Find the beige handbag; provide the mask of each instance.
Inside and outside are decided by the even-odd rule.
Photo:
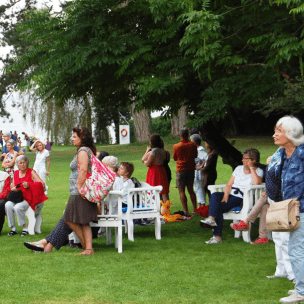
[[[266,227],[268,231],[284,232],[293,231],[300,227],[300,221],[299,208],[300,204],[297,198],[289,199],[275,203],[271,204],[267,212],[266,219]]]

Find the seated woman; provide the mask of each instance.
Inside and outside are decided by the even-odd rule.
[[[5,169],[3,170],[9,174],[11,179],[13,178],[14,174],[14,172],[15,162],[18,155],[16,154],[18,154],[14,149],[15,144],[14,140],[10,139],[6,142],[6,146],[9,152],[7,153],[6,154],[2,163],[2,168],[4,168]]]
[[[13,180],[12,185],[11,191],[16,191],[21,190],[23,197],[23,201],[19,203],[15,203],[11,201],[7,201],[5,205],[5,209],[8,220],[8,226],[11,227],[11,231],[7,234],[10,236],[16,235],[17,233],[15,222],[15,214],[16,214],[19,226],[23,226],[23,231],[21,235],[22,236],[28,235],[28,228],[25,213],[29,206],[34,210],[38,204],[42,203],[49,198],[47,198],[44,193],[44,188],[45,186],[42,180],[34,170],[29,168],[29,159],[25,155],[21,155],[17,157],[16,162],[19,169],[15,171]]]
[[[8,173],[1,171],[0,172],[0,236],[1,234],[1,233],[5,219],[5,205],[7,201],[7,195],[9,194],[10,190],[10,177]]]
[[[47,237],[36,242],[24,242],[25,247],[34,251],[52,252],[53,246],[58,250],[64,245],[65,245],[69,235],[73,231],[64,221],[62,217],[52,231]],[[117,158],[113,156],[108,156],[103,159],[103,162],[111,171],[116,172],[119,166],[119,162]]]
[[[256,201],[254,205],[247,218],[243,220],[236,224],[235,223],[231,223],[230,227],[235,230],[240,231],[248,231],[249,229],[249,223],[254,223],[254,222],[260,213],[259,234],[259,238],[255,241],[250,243],[255,245],[258,244],[265,244],[269,243],[269,241],[267,237],[268,232],[266,228],[266,216],[269,206],[269,202],[268,204],[266,192],[263,192],[260,197],[260,199]]]
[[[223,213],[227,212],[235,207],[242,206],[243,202],[243,193],[246,187],[250,185],[257,185],[261,184],[263,175],[263,170],[257,167],[260,160],[260,155],[258,150],[254,149],[248,149],[243,152],[243,165],[236,168],[233,173],[231,178],[225,188],[225,192],[216,192],[211,195],[209,206],[209,218],[200,221],[209,228],[213,228],[213,237],[205,244],[214,244],[222,242],[223,217]]]

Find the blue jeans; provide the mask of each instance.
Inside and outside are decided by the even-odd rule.
[[[209,216],[210,216],[214,217],[217,224],[217,225],[218,226],[213,229],[213,235],[217,235],[220,236],[222,235],[223,223],[223,213],[225,213],[235,207],[242,206],[243,204],[243,199],[232,195],[229,195],[227,203],[220,201],[223,199],[224,193],[222,192],[215,192],[211,195],[210,199],[209,208]]]
[[[295,287],[298,294],[302,296],[304,296],[304,213],[300,213],[300,217],[301,223],[300,227],[296,230],[292,232],[290,232],[290,238],[289,242],[288,251],[292,268],[293,271],[295,276],[296,282],[297,282]]]

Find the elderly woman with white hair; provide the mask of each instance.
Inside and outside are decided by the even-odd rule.
[[[277,179],[273,193],[277,193],[281,189],[281,195],[283,200],[297,197],[300,203],[300,218],[304,223],[304,142],[303,127],[301,123],[297,118],[290,116],[285,116],[276,123],[274,136],[274,143],[281,147],[271,158],[268,168],[268,173],[273,172]],[[292,269],[294,273],[296,282],[295,290],[289,291],[290,296],[281,298],[279,302],[286,303],[293,303],[304,302],[304,225],[302,224],[298,229],[290,233],[290,237],[288,247],[288,252]]]
[[[41,209],[44,201],[48,199],[44,193],[44,189],[45,185],[41,179],[33,169],[29,168],[29,159],[25,155],[21,155],[17,157],[16,162],[19,170],[16,170],[13,177],[11,191],[17,192],[19,190],[21,191],[23,200],[20,202],[13,202],[8,195],[8,200],[5,205],[5,209],[8,220],[8,226],[11,227],[11,231],[7,234],[10,236],[16,235],[17,233],[15,222],[15,214],[17,217],[18,225],[23,226],[23,230],[20,236],[24,236],[28,234],[28,228],[25,214],[26,210],[30,207],[35,210],[38,204]]]
[[[29,249],[36,251],[52,252],[53,246],[58,250],[64,245],[65,245],[67,240],[69,236],[73,231],[64,221],[62,217],[52,231],[47,237],[36,242],[25,242],[24,245]],[[116,172],[119,166],[119,162],[117,158],[113,156],[104,157],[102,161],[111,171]]]

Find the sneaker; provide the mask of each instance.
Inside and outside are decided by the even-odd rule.
[[[296,289],[292,289],[294,290],[290,290],[289,289],[288,294],[291,295],[295,293],[296,293]]]
[[[250,226],[250,225],[245,223],[244,221],[240,221],[239,223],[235,224],[236,223],[231,223],[230,226],[232,229],[239,231],[248,231]]]
[[[205,220],[200,220],[200,222],[206,225],[213,227],[217,227],[217,225],[215,221],[208,217],[209,218],[203,219]]]
[[[304,302],[304,297],[300,295],[295,292],[291,295],[287,297],[281,298],[280,301],[282,303],[297,303]]]
[[[255,241],[250,243],[254,245],[259,244],[268,244],[269,242],[268,238],[263,239],[265,238],[259,238]]]
[[[211,239],[205,242],[207,244],[215,244],[223,242],[222,241],[222,239],[220,238],[216,238],[214,235]]]
[[[280,278],[287,278],[287,276],[285,275],[269,275],[271,276],[267,276],[265,277],[269,279]]]

